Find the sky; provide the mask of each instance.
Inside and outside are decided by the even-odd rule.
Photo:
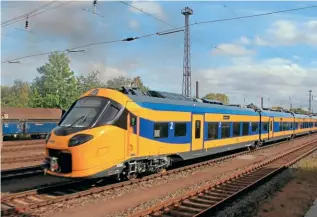
[[[195,82],[199,80],[199,93],[201,97],[210,92],[228,94],[231,103],[245,104],[249,103],[260,104],[260,97],[264,98],[264,107],[279,106],[289,108],[291,102],[294,107],[308,108],[309,90],[316,96],[311,106],[317,113],[317,8],[309,9],[252,18],[202,24],[190,26],[191,49],[192,93],[195,93]],[[184,17],[180,11],[185,7],[189,7],[194,11],[190,18],[191,23],[264,13],[280,10],[317,5],[317,2],[276,2],[272,1],[264,2],[187,1],[156,1],[146,2],[128,1],[127,3],[144,11],[143,13],[118,1],[109,2],[97,1],[96,11],[97,15],[93,13],[92,1],[75,1],[29,18],[29,29],[24,31],[25,20],[1,28],[1,60],[5,61],[28,55],[75,47],[96,42],[109,41],[145,35],[167,30],[184,25]],[[181,93],[182,89],[184,45],[184,31],[171,34],[146,37],[133,41],[97,45],[84,48],[85,52],[68,54],[71,61],[71,69],[78,75],[86,75],[95,69],[101,72],[100,79],[105,81],[121,75],[130,77],[141,76],[143,83],[153,89]],[[1,84],[10,86],[16,78],[31,82],[38,75],[37,68],[48,62],[48,55],[20,59],[20,64],[1,63]],[[46,1],[1,1],[1,16],[2,22],[29,12],[48,3]],[[44,9],[60,5],[61,0]],[[153,18],[145,13],[147,13],[159,19]]]

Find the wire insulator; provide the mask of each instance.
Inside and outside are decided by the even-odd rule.
[[[29,16],[27,16],[25,24],[25,29],[28,29],[29,24],[28,17]]]

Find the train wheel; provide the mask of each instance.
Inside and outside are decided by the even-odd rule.
[[[135,180],[137,178],[137,174],[135,173],[131,173],[127,175],[126,178],[128,180]]]
[[[163,174],[165,174],[167,170],[165,169],[167,168],[163,168],[159,170],[158,173]]]

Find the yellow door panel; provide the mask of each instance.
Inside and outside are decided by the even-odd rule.
[[[135,112],[132,113],[134,114],[128,113],[127,122],[127,140],[125,152],[126,152],[126,158],[130,158],[138,155],[139,149],[139,127],[140,123],[138,114]]]
[[[204,129],[203,131],[204,125],[204,116],[202,115],[194,114],[192,117],[192,140],[191,149],[192,151],[197,150],[202,150],[203,148],[203,141],[204,135],[203,136]]]

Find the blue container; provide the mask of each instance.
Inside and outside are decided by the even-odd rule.
[[[23,123],[19,122],[4,122],[2,125],[3,134],[4,136],[8,135],[17,134],[23,134]]]
[[[57,125],[57,123],[55,122],[25,122],[25,134],[44,134],[48,133],[54,129]]]

